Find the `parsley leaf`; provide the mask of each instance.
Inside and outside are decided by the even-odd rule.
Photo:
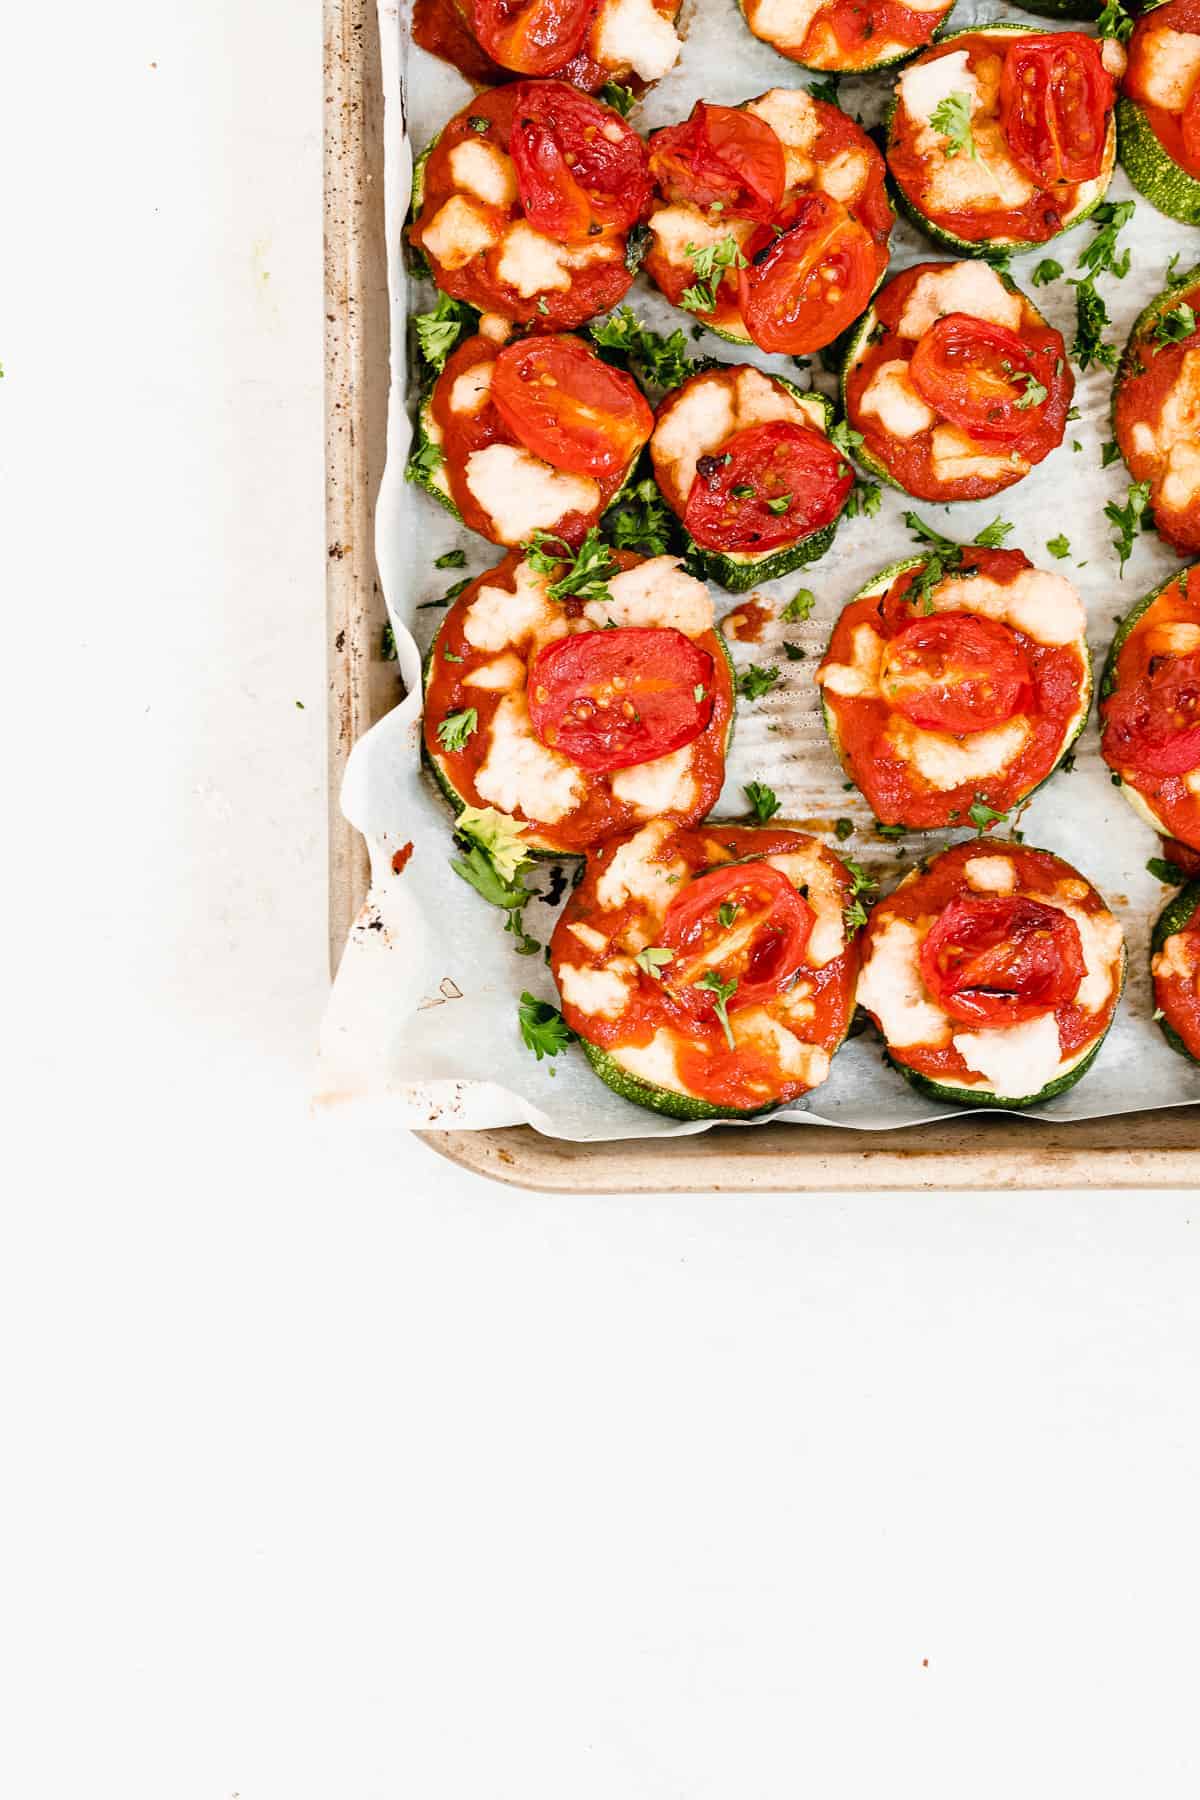
[[[482,850],[502,881],[511,882],[530,862],[523,840],[524,827],[507,814],[490,807],[476,808],[468,806],[459,814],[454,827],[455,834],[464,837]]]
[[[840,76],[834,75],[830,78],[817,81],[811,84],[808,90],[813,99],[835,106],[841,106],[838,97]]]
[[[734,1050],[735,1044],[727,1013],[727,1002],[737,990],[738,981],[736,977],[724,984],[716,970],[710,968],[695,986],[712,992],[715,996],[714,1003],[714,1010],[721,1024],[729,1050]]]
[[[1047,258],[1040,261],[1036,266],[1031,275],[1032,286],[1039,287],[1047,285],[1061,277],[1064,271],[1062,265],[1054,259]]]
[[[653,235],[648,225],[636,222],[627,233],[623,260],[629,274],[636,275],[649,248]]]
[[[675,388],[692,372],[692,364],[687,354],[687,341],[681,329],[665,337],[644,327],[629,306],[622,306],[607,318],[590,326],[590,335],[599,348],[623,352],[634,373],[645,382],[663,389]]]
[[[804,622],[810,617],[815,603],[815,597],[811,590],[801,589],[785,605],[780,615],[782,622]]]
[[[645,478],[628,491],[605,516],[601,528],[614,547],[652,556],[663,554],[669,547],[673,516],[662,501],[655,482],[650,478]]]
[[[576,1035],[570,1030],[558,1009],[526,992],[521,993],[518,1011],[519,1029],[523,1041],[539,1062],[545,1057],[554,1057],[567,1048]]]
[[[1182,302],[1162,313],[1156,321],[1153,336],[1162,345],[1182,343],[1196,331],[1196,315],[1191,305]]]
[[[998,517],[977,533],[973,541],[975,545],[988,548],[1000,548],[1014,529],[1013,523]]]
[[[1127,43],[1134,29],[1134,19],[1119,0],[1107,0],[1097,19],[1098,34],[1102,38],[1114,39],[1122,44]]]
[[[906,511],[902,517],[911,534],[920,540],[931,545],[939,555],[948,556],[961,550],[961,545],[943,535],[927,524],[912,511]]]
[[[442,447],[425,437],[410,458],[405,471],[406,480],[417,480],[421,474],[431,474],[441,466],[445,459],[445,454]]]
[[[1108,369],[1115,369],[1119,354],[1117,347],[1104,342],[1102,334],[1110,322],[1107,306],[1095,287],[1093,279],[1071,281],[1076,290],[1076,332],[1070,353],[1081,369],[1086,371],[1093,363]]]
[[[548,597],[555,600],[578,597],[586,601],[602,601],[612,599],[607,583],[617,568],[610,547],[602,541],[598,528],[591,527],[578,550],[574,550],[562,539],[541,531],[535,531],[531,541],[522,547],[527,563],[539,574],[551,574],[562,564],[568,565],[566,572],[548,587]]]
[[[977,157],[971,124],[972,94],[963,92],[952,92],[940,101],[929,116],[929,124],[947,140],[946,156],[952,158],[964,151],[972,160]]]
[[[803,647],[794,643],[784,640],[782,646],[787,660],[795,662],[806,659],[806,653]]]
[[[780,667],[763,668],[753,662],[747,669],[739,672],[736,677],[735,686],[738,695],[752,701],[759,698],[775,686],[781,675]]]
[[[1091,216],[1091,222],[1097,227],[1093,239],[1080,256],[1077,267],[1086,269],[1090,277],[1109,272],[1120,279],[1128,273],[1132,256],[1128,247],[1117,254],[1117,240],[1120,232],[1134,215],[1135,201],[1129,200],[1117,202],[1104,202],[1097,206]]]
[[[1057,559],[1062,559],[1069,556],[1071,548],[1068,538],[1064,534],[1060,534],[1046,542],[1046,549]]]
[[[1101,448],[1101,467],[1107,467],[1121,458],[1120,448],[1115,441],[1110,440],[1104,443]]]
[[[1187,883],[1188,877],[1185,871],[1173,862],[1162,858],[1151,858],[1146,863],[1147,872],[1166,886],[1181,886]]]
[[[1016,410],[1026,410],[1042,404],[1047,398],[1048,390],[1031,371],[1014,371],[1010,379],[1015,382],[1023,381],[1026,385],[1023,394],[1015,401]]]
[[[717,913],[718,921],[723,928],[728,929],[734,924],[739,908],[738,903],[726,902],[720,905]]]
[[[636,101],[636,95],[632,89],[610,78],[598,91],[598,99],[612,107],[623,117],[627,117]]]
[[[766,500],[765,504],[768,511],[778,516],[786,512],[792,501],[793,495],[789,492]]]
[[[460,548],[448,550],[436,559],[434,565],[436,569],[453,568],[460,568],[464,566],[466,561],[465,551]]]
[[[1134,540],[1138,532],[1145,527],[1145,519],[1151,492],[1151,483],[1130,483],[1124,507],[1118,507],[1115,502],[1109,502],[1104,509],[1105,515],[1117,530],[1112,542],[1118,554],[1121,579],[1132,550]]]
[[[847,498],[845,510],[847,517],[863,516],[873,516],[878,513],[882,500],[882,486],[878,483],[861,480],[856,480]]]
[[[842,864],[852,878],[849,904],[843,909],[843,921],[848,937],[852,937],[867,923],[868,917],[867,905],[862,897],[869,896],[877,887],[877,882],[856,862],[847,857]],[[843,836],[839,826],[850,821],[839,821],[836,827],[839,837]]]
[[[680,297],[679,304],[684,309],[699,313],[710,313],[715,310],[718,290],[726,270],[746,267],[747,263],[735,237],[731,233],[708,245],[698,246],[690,242],[684,246],[684,253],[691,262],[698,279],[695,285],[685,290]]]
[[[845,419],[838,419],[828,431],[828,440],[848,458],[858,454],[863,444],[863,434],[851,427]]]
[[[750,802],[757,823],[765,825],[780,809],[780,803],[774,791],[766,784],[756,781],[751,781],[745,784],[744,790]]]
[[[968,810],[968,816],[976,828],[978,834],[982,836],[990,824],[1007,819],[1007,812],[994,809],[981,798],[977,797]]]
[[[447,752],[454,752],[462,750],[479,725],[477,709],[473,707],[460,712],[447,715],[442,719],[437,728],[438,741]]]
[[[413,321],[419,353],[423,361],[432,372],[440,373],[450,352],[454,348],[473,314],[467,307],[443,294],[439,294],[436,305],[432,311],[414,316]]]
[[[854,823],[850,818],[841,817],[834,821],[834,831],[838,841],[844,841],[854,833]]]
[[[661,982],[662,978],[661,969],[674,960],[675,952],[667,947],[648,945],[635,954],[634,960],[638,967],[657,981]]]

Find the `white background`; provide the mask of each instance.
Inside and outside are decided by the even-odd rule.
[[[12,7],[4,31],[0,431],[6,586],[6,1174],[0,1259],[0,1791],[23,1800],[376,1800],[782,1800],[782,1796],[1190,1796],[1197,1792],[1200,1269],[1194,1194],[597,1198],[526,1195],[467,1179],[402,1135],[359,1140],[313,1128],[304,1099],[324,985],[320,167],[320,20],[314,0],[127,0],[116,6]]]

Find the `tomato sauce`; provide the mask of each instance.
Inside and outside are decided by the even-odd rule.
[[[564,1018],[580,1035],[605,1050],[649,1044],[657,1030],[668,1027],[675,1035],[676,1065],[689,1093],[716,1106],[747,1110],[785,1103],[808,1091],[806,1083],[784,1073],[773,1056],[758,1045],[731,1051],[717,1018],[697,1016],[673,1002],[666,985],[639,969],[636,991],[614,1020],[583,1013],[564,1000]],[[609,843],[589,857],[586,872],[560,917],[551,942],[551,965],[557,980],[561,964],[603,969],[615,955],[662,943],[666,911],[633,899],[616,908],[600,906],[597,885],[618,845]],[[652,860],[667,866],[682,858],[689,870],[673,891],[686,897],[689,880],[729,860],[767,857],[815,847],[849,903],[852,880],[835,854],[807,835],[785,828],[716,825],[704,830],[679,829],[666,836]],[[806,984],[813,1013],[801,1021],[787,1015],[787,991],[762,1003],[785,1030],[832,1055],[845,1036],[853,1013],[858,941],[851,939],[838,957],[818,969],[805,959],[798,978]],[[604,936],[603,949],[588,949],[568,928],[582,923]]]
[[[751,259],[761,246],[769,249],[775,237],[774,225],[787,228],[799,198],[815,191],[815,172],[847,150],[859,151],[867,158],[869,173],[861,194],[846,211],[869,235],[877,280],[882,277],[889,261],[888,242],[895,217],[885,187],[886,171],[882,155],[859,125],[836,106],[814,99],[813,103],[820,127],[814,142],[803,154],[814,164],[814,179],[786,187],[780,204],[771,218],[763,220],[755,212],[752,223],[726,208],[706,212],[711,224],[728,221]],[[645,270],[672,303],[679,306],[685,290],[696,284],[697,276],[691,260],[673,261],[667,256],[655,234],[645,257]],[[718,281],[715,310],[696,315],[714,330],[751,342],[739,295],[738,271],[730,270]],[[669,205],[669,198],[659,186],[663,202]],[[831,337],[842,328],[835,324]]]
[[[765,625],[774,617],[773,610],[754,596],[741,603],[721,621],[722,631],[727,638],[731,637],[740,642],[757,643],[761,640]]]
[[[424,246],[423,233],[453,194],[464,193],[452,176],[449,159],[455,146],[465,141],[484,142],[508,154],[513,133],[515,108],[522,88],[533,84],[519,83],[479,94],[446,124],[424,165],[421,209],[408,235],[429,259],[438,286],[451,297],[543,332],[569,329],[619,304],[634,280],[625,262],[627,231],[613,227],[600,227],[588,241],[611,252],[609,257],[572,270],[567,289],[550,289],[525,297],[496,273],[504,250],[503,231],[525,215],[519,198],[508,206],[483,209],[476,196],[466,195],[476,207],[486,211],[498,234],[498,242],[460,268],[451,269],[438,261]],[[479,131],[469,122],[473,119],[487,120],[487,130]],[[624,124],[614,111],[613,120]]]
[[[1165,109],[1145,98],[1149,58],[1146,41],[1150,35],[1166,29],[1185,35],[1200,35],[1200,0],[1169,0],[1168,4],[1156,7],[1138,20],[1128,45],[1128,63],[1122,86],[1123,92],[1141,107],[1153,133],[1168,156],[1189,175],[1200,181],[1200,156],[1197,151],[1194,127],[1185,136],[1184,119],[1195,103],[1196,87],[1187,97],[1184,111],[1177,112]]]
[[[890,0],[831,0],[816,12],[801,46],[774,44],[780,53],[808,67],[848,72],[874,67],[882,46],[900,45],[911,51],[929,42],[951,9],[921,12]]]
[[[422,48],[457,68],[468,80],[485,85],[500,84],[521,78],[517,73],[495,61],[480,44],[472,26],[469,7],[460,6],[455,0],[414,0],[412,38]],[[629,64],[600,62],[594,53],[596,18],[600,11],[600,0],[592,8],[593,18],[581,48],[543,71],[588,92],[595,93],[608,81],[615,79],[641,93],[647,85],[632,71]],[[652,0],[656,10],[672,22],[679,11],[679,0]]]
[[[442,468],[454,502],[467,526],[494,542],[499,542],[491,515],[480,506],[466,481],[466,465],[471,454],[494,443],[523,446],[520,437],[508,426],[490,397],[477,411],[457,411],[450,402],[456,380],[481,364],[494,363],[502,348],[479,335],[465,341],[453,351],[433,388],[430,403],[433,417],[442,434],[441,446],[445,459]],[[551,528],[552,533],[574,546],[581,542],[588,529],[596,523],[626,479],[627,468],[615,472],[591,474],[600,491],[598,504],[589,512],[573,511],[562,516]]]
[[[1185,509],[1167,508],[1162,493],[1168,459],[1157,448],[1139,449],[1134,428],[1141,422],[1156,433],[1165,405],[1183,374],[1184,359],[1190,351],[1193,363],[1200,345],[1200,327],[1176,343],[1162,344],[1155,339],[1153,322],[1131,350],[1115,392],[1114,432],[1123,457],[1135,480],[1151,482],[1151,507],[1158,532],[1170,546],[1185,555],[1200,550],[1200,492]],[[1172,308],[1186,303],[1200,314],[1200,283],[1173,299]]]
[[[928,261],[914,266],[888,283],[874,299],[876,326],[846,382],[847,416],[852,426],[862,434],[866,450],[880,462],[905,491],[923,500],[942,501],[987,498],[1024,479],[1025,470],[1016,466],[1008,478],[970,476],[947,481],[935,476],[932,449],[933,432],[948,420],[939,415],[932,426],[907,439],[890,434],[877,414],[862,412],[861,400],[881,364],[897,361],[911,363],[918,341],[900,335],[898,326],[913,288],[924,273],[952,265]],[[1035,466],[1062,442],[1074,392],[1074,381],[1061,334],[1047,324],[1024,296],[1020,336],[1037,379],[1047,390],[1046,402],[1030,410],[1031,422],[1026,429],[1000,443],[977,440],[981,451],[1011,454]]]
[[[893,117],[887,153],[888,168],[901,190],[922,215],[943,229],[968,242],[981,243],[1004,239],[1040,244],[1063,230],[1080,200],[1083,183],[1063,179],[1046,186],[1035,185],[1028,199],[1016,208],[974,208],[940,212],[931,202],[930,170],[945,156],[944,147],[927,150],[917,148],[928,128],[899,103]],[[980,91],[992,100],[972,116],[977,132],[985,119],[999,118],[999,69],[1014,44],[1027,44],[1031,39],[1048,35],[1031,30],[1027,37],[956,34],[953,40],[917,59],[921,64],[964,50]],[[1096,127],[1108,133],[1103,168],[1110,171],[1116,147],[1111,126],[1111,99]]]
[[[478,793],[474,778],[488,752],[493,719],[507,691],[465,685],[465,678],[506,652],[478,649],[467,641],[464,628],[473,603],[482,587],[516,590],[521,552],[511,552],[497,566],[476,578],[450,607],[433,646],[424,709],[425,750],[459,796],[470,806],[483,807],[493,804]],[[715,804],[724,781],[725,750],[734,701],[731,673],[715,630],[691,641],[712,659],[711,712],[706,729],[689,745],[689,767],[695,786],[695,799],[688,812],[689,819],[704,817]],[[577,854],[644,821],[632,806],[615,798],[608,775],[581,770],[586,789],[582,804],[549,825],[530,819],[529,846]],[[447,751],[438,740],[437,727],[447,716],[473,708],[477,711],[478,725],[460,751]],[[579,600],[568,597],[561,606],[572,630],[594,631]],[[623,571],[646,559],[618,550],[613,557]],[[534,646],[520,657],[532,658]]]
[[[1072,907],[1090,916],[1108,911],[1101,896],[1073,867],[1051,853],[1008,843],[998,844],[967,841],[949,849],[934,858],[925,870],[874,907],[867,930],[868,940],[880,930],[890,916],[909,920],[923,927],[931,925],[953,901],[976,896],[963,873],[966,863],[980,855],[1005,857],[1016,869],[1016,892],[1053,907],[1067,899]],[[1106,1032],[1119,1000],[1120,979],[1115,977],[1108,999],[1098,1011],[1089,1013],[1068,999],[1054,1007],[1063,1059],[1078,1056]],[[981,1078],[950,1041],[943,1047],[916,1046],[888,1047],[892,1059],[935,1081],[949,1080],[977,1083]],[[969,1032],[973,1027],[951,1023],[952,1032]],[[1059,883],[1074,884],[1068,893],[1061,892]]]
[[[1122,644],[1115,663],[1116,692],[1100,703],[1102,726],[1101,750],[1106,762],[1120,774],[1124,782],[1143,796],[1164,831],[1192,849],[1200,851],[1200,795],[1187,784],[1192,780],[1200,790],[1200,753],[1191,768],[1168,773],[1139,762],[1137,737],[1119,744],[1114,727],[1114,713],[1120,706],[1120,698],[1163,670],[1173,659],[1156,636],[1164,626],[1185,625],[1200,627],[1200,593],[1190,594],[1189,571],[1183,572],[1143,611]]]
[[[1156,1007],[1183,1041],[1190,1055],[1200,1062],[1200,901],[1190,916],[1167,941],[1153,960],[1153,982]]]

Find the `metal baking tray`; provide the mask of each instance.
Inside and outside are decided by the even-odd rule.
[[[384,463],[389,343],[384,235],[383,124],[376,0],[324,0],[325,314],[329,840],[329,928],[332,967],[368,889],[366,846],[341,815],[337,797],[351,744],[399,700],[395,665],[378,659],[385,610],[374,561],[374,504]],[[1139,1188],[1200,1185],[1200,1122],[1194,1109],[1181,1108],[1055,1125],[1012,1117],[972,1117],[884,1132],[779,1125],[721,1128],[679,1140],[576,1144],[545,1138],[527,1127],[420,1134],[432,1148],[461,1166],[513,1185],[568,1191],[829,1190],[1107,1186]]]

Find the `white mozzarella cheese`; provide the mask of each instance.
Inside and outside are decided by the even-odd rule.
[[[872,697],[879,693],[879,676],[884,640],[869,624],[863,623],[854,628],[851,640],[852,663],[848,664],[829,663],[819,668],[816,674],[818,684],[841,697],[852,698]]]
[[[917,393],[908,375],[908,365],[904,360],[896,359],[882,363],[873,374],[859,401],[859,410],[864,415],[877,417],[889,435],[907,441],[935,424],[936,415]]]
[[[793,49],[802,47],[813,20],[826,4],[828,0],[756,0],[752,0],[747,9],[747,18],[751,29],[756,35],[773,44]]]
[[[499,704],[491,722],[488,751],[475,776],[476,787],[481,796],[506,813],[521,812],[528,818],[551,825],[574,809],[585,798],[585,781],[578,767],[542,744],[534,734],[523,692],[506,694]]]
[[[849,208],[857,200],[868,182],[870,165],[866,152],[849,147],[819,166],[817,172],[817,187]]]
[[[687,867],[678,856],[660,860],[663,843],[677,829],[671,821],[655,820],[645,826],[611,853],[597,882],[596,893],[598,903],[604,910],[615,910],[631,900],[646,904],[661,913],[665,912]]]
[[[1086,640],[1086,614],[1081,598],[1067,577],[1055,572],[1025,569],[1010,583],[999,583],[984,574],[966,579],[950,577],[937,585],[930,596],[935,611],[970,611],[1007,624],[1046,646],[1062,646]]]
[[[746,110],[766,122],[776,134],[785,147],[799,151],[810,151],[821,130],[821,122],[812,98],[802,86],[785,88],[773,88],[747,105]]]
[[[1188,442],[1176,442],[1169,450],[1159,493],[1160,504],[1168,511],[1186,511],[1200,493],[1200,445]]]
[[[433,259],[449,270],[461,268],[498,242],[500,228],[494,216],[462,194],[452,194],[421,234],[421,245]]]
[[[1180,656],[1187,655],[1200,648],[1200,625],[1182,621],[1171,621],[1149,628],[1145,634],[1145,649],[1147,656]]]
[[[928,61],[921,60],[911,64],[901,73],[897,85],[899,97],[904,108],[913,120],[927,125],[940,104],[954,94],[966,94],[974,104],[977,97],[977,85],[968,63],[968,53],[961,49]]]
[[[808,901],[814,912],[814,921],[804,958],[811,967],[822,968],[842,954],[846,944],[843,889],[837,877],[816,845],[768,857],[766,861],[785,875],[796,889],[806,888]]]
[[[738,430],[782,420],[820,428],[824,415],[819,402],[813,399],[807,403],[761,371],[751,366],[739,369],[735,386],[736,402],[736,425]]]
[[[756,228],[753,221],[733,218],[713,224],[696,208],[684,203],[660,208],[650,215],[648,225],[657,240],[658,247],[670,263],[688,264],[686,248],[689,243],[701,248],[721,242],[731,235],[741,244]]]
[[[1198,973],[1194,949],[1195,939],[1186,933],[1175,933],[1167,938],[1152,960],[1152,974],[1160,980],[1177,979],[1186,982],[1193,980]]]
[[[1200,423],[1200,349],[1193,347],[1184,352],[1175,380],[1163,405],[1155,437],[1160,446],[1168,447],[1179,441],[1195,437]]]
[[[948,791],[969,782],[977,783],[1002,773],[1022,750],[1031,735],[1030,723],[1021,715],[991,729],[975,733],[961,740],[945,733],[921,729],[900,715],[892,715],[885,736],[891,750],[901,759],[911,764],[928,784],[939,791]]]
[[[1134,423],[1131,433],[1132,450],[1142,456],[1152,457],[1157,454],[1157,440],[1154,432],[1150,425],[1140,420]]]
[[[591,513],[600,507],[600,487],[590,478],[555,469],[520,446],[496,443],[471,453],[465,464],[464,475],[468,488],[483,510],[490,515],[499,540],[512,546],[527,541],[535,530],[547,530],[570,512]]]
[[[462,414],[474,414],[480,411],[489,398],[494,365],[491,361],[481,361],[455,379],[450,395],[450,406],[452,411]]]
[[[514,288],[524,298],[549,290],[565,291],[570,287],[572,271],[599,261],[612,260],[618,252],[611,242],[598,240],[594,243],[573,247],[559,243],[537,231],[524,220],[519,220],[506,231],[496,270],[498,278]]]
[[[632,807],[639,816],[653,818],[668,812],[683,813],[693,807],[697,793],[697,785],[691,769],[691,746],[683,746],[679,750],[646,763],[630,766],[612,773],[609,786],[615,799]]]
[[[1094,1013],[1100,1011],[1107,1003],[1119,978],[1123,946],[1123,934],[1118,920],[1107,910],[1089,913],[1058,899],[1053,903],[1075,923],[1080,935],[1085,969],[1084,977],[1074,997],[1074,1002],[1083,1012]]]
[[[976,155],[944,156],[935,149],[926,165],[925,206],[929,210],[943,214],[963,210],[1014,210],[1025,204],[1035,191],[1033,182],[1014,161],[997,122],[977,119],[973,127]],[[936,146],[941,143],[940,135],[930,132]]]
[[[897,327],[899,336],[915,340],[920,338],[939,317],[952,312],[959,312],[1016,331],[1022,323],[1022,304],[1020,296],[1009,292],[994,269],[982,261],[960,261],[928,271],[919,277],[908,296]]]
[[[672,22],[655,8],[651,0],[606,0],[600,10],[592,36],[592,53],[596,60],[610,68],[631,67],[644,81],[655,81],[665,76],[678,60],[681,44]]]
[[[608,948],[609,940],[605,935],[592,927],[582,923],[574,923],[567,927],[573,936],[587,949],[594,953],[604,953]]]
[[[664,1027],[656,1030],[648,1044],[619,1046],[611,1049],[609,1053],[615,1063],[636,1078],[673,1092],[686,1092],[676,1061],[676,1034]]]
[[[491,691],[504,691],[520,686],[525,680],[525,665],[520,658],[512,654],[505,654],[477,668],[462,678],[462,686]]]
[[[812,984],[803,980],[799,980],[774,1000],[774,1004],[790,1024],[807,1024],[815,1017],[815,1006],[812,999]]]
[[[565,964],[558,967],[556,977],[563,1000],[572,1007],[592,1017],[610,1020],[618,1018],[625,1009],[633,988],[634,965],[629,959],[617,958],[601,969]]]
[[[517,566],[515,591],[485,586],[479,590],[470,605],[464,625],[465,640],[475,649],[492,652],[521,647],[532,635],[542,636],[556,622],[563,623],[561,609],[546,597],[546,578],[535,573],[526,561]]]
[[[919,968],[920,946],[925,933],[912,921],[889,914],[878,929],[869,927],[867,945],[857,993],[858,1002],[875,1016],[887,1042],[897,1048],[921,1045],[940,1049],[950,1041],[951,1025],[947,1015],[934,1003],[924,985]]]
[[[1016,478],[1029,472],[1031,465],[1014,453],[999,455],[982,448],[965,433],[952,426],[939,426],[934,431],[931,441],[931,457],[934,476],[944,482],[969,479],[995,480]]]
[[[499,147],[476,137],[462,140],[451,151],[449,157],[450,173],[455,184],[489,205],[499,208],[508,208],[517,198],[518,190],[514,163]]]
[[[1048,1013],[1039,1017],[1001,1028],[989,1028],[953,1035],[953,1045],[972,1071],[983,1077],[1000,1098],[1020,1099],[1037,1093],[1060,1073],[1062,1053],[1055,1014]]]
[[[749,1007],[730,1014],[730,1024],[736,1047],[756,1050],[770,1058],[784,1076],[810,1087],[818,1085],[826,1079],[830,1065],[829,1054],[819,1047],[805,1042],[784,1026],[764,1007]]]
[[[736,429],[735,392],[725,380],[702,379],[692,382],[656,427],[653,436],[654,455],[669,467],[680,493],[686,498],[695,478],[698,459],[716,450]]]
[[[1010,895],[1014,892],[1016,883],[1016,867],[1009,858],[1001,855],[979,855],[965,862],[963,872],[968,885],[977,892],[988,894]]]
[[[1200,76],[1200,36],[1177,31],[1168,27],[1156,27],[1141,35],[1136,77],[1131,77],[1131,86],[1136,98],[1170,112],[1182,113]]]
[[[589,623],[602,629],[609,622],[618,626],[674,628],[692,639],[713,629],[714,619],[713,602],[707,586],[683,570],[677,557],[666,555],[651,558],[612,577],[608,583],[609,599],[589,601],[583,611]]]

